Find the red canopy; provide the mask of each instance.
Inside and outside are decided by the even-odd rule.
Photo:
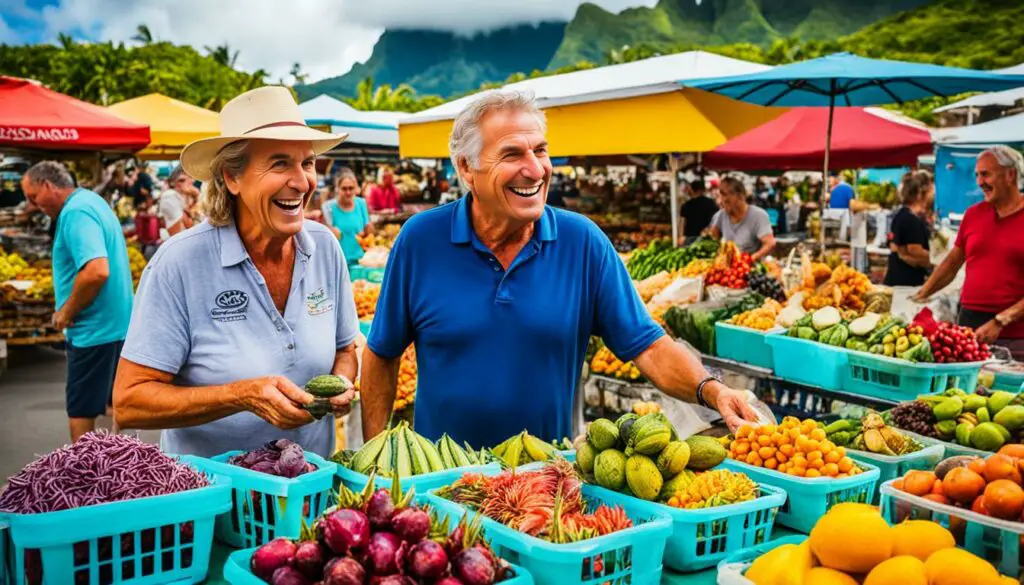
[[[0,76],[0,147],[55,150],[139,150],[150,143],[150,131],[148,126],[130,122],[109,113],[103,108],[48,89],[32,81],[13,77]]]
[[[792,108],[774,120],[738,136],[703,156],[703,163],[710,168],[730,170],[821,170],[824,161],[828,108]],[[831,170],[852,168],[907,166],[915,164],[919,155],[932,153],[931,135],[926,129],[889,119],[855,107],[836,107],[834,114],[829,165]]]

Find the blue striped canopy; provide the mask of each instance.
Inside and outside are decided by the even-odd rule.
[[[999,91],[1024,86],[1024,75],[1002,75],[992,72],[927,64],[866,58],[848,53],[837,53],[823,57],[779,66],[765,71],[741,75],[695,80],[680,80],[678,84],[720,94],[741,101],[768,106],[869,106],[898,103],[935,96],[948,96],[971,91]]]

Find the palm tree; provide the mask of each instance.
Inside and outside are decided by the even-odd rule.
[[[236,50],[232,53],[229,45],[225,43],[214,48],[208,46],[204,46],[210,57],[216,62],[222,65],[233,69],[237,61],[240,52]]]
[[[260,87],[266,84],[265,78],[269,75],[269,72],[261,68],[251,74],[245,84],[245,91],[246,91]]]
[[[137,27],[137,33],[130,39],[132,40],[146,45],[150,44],[155,40],[148,26],[144,24],[139,24]]]
[[[390,84],[384,84],[375,87],[373,77],[367,77],[358,84],[355,97],[346,101],[356,109],[367,111],[377,110],[390,111],[409,111],[416,106],[417,100],[415,90],[405,83],[393,88]]]
[[[61,46],[66,50],[71,49],[76,43],[72,36],[66,33],[58,33],[58,40]]]
[[[301,67],[300,63],[296,62],[291,66],[290,73],[294,80],[294,85],[301,85],[305,84],[308,77],[308,75],[301,72]]]

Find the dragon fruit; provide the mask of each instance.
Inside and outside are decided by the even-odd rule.
[[[493,585],[495,578],[495,568],[491,558],[476,546],[465,550],[458,554],[452,561],[452,574],[466,585]]]
[[[411,548],[405,558],[407,572],[418,578],[435,579],[440,577],[448,570],[449,560],[442,546],[432,540],[422,540]]]
[[[270,581],[275,571],[283,566],[289,566],[293,563],[297,548],[293,542],[284,538],[279,538],[266,543],[258,548],[253,554],[250,561],[251,572],[265,581]]]
[[[391,520],[392,528],[396,535],[404,541],[411,543],[418,543],[429,535],[431,526],[431,522],[429,514],[421,509],[413,507],[409,507],[395,513]]]
[[[336,554],[345,554],[352,550],[363,549],[370,539],[370,525],[368,519],[363,513],[356,510],[343,509],[334,511],[322,518],[318,524],[318,530],[321,537],[328,548]]]

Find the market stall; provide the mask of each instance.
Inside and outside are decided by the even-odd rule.
[[[176,160],[183,146],[193,141],[217,135],[219,131],[218,113],[159,94],[153,93],[114,104],[108,107],[108,111],[122,118],[150,126],[151,138],[149,145],[136,154],[139,158],[147,160]]]

